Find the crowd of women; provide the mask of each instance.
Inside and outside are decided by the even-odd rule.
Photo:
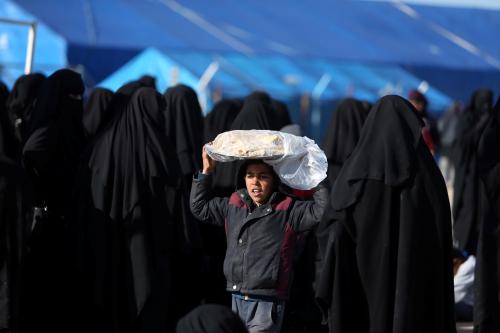
[[[260,91],[240,99],[221,100],[203,117],[194,89],[180,84],[158,93],[150,76],[126,84],[115,92],[97,87],[86,95],[82,78],[75,72],[64,68],[47,77],[39,73],[21,76],[10,91],[3,85],[0,92],[0,332],[174,332],[179,320],[202,303],[230,304],[221,267],[225,252],[225,230],[198,222],[188,208],[192,176],[202,168],[202,146],[223,131],[241,129],[295,130],[285,104]],[[282,332],[455,332],[452,257],[453,247],[477,256],[474,319],[477,332],[500,332],[500,104],[493,105],[493,92],[478,89],[462,112],[455,113],[453,138],[441,146],[436,141],[431,153],[424,139],[425,117],[403,97],[386,96],[372,104],[347,97],[336,105],[322,145],[329,161],[330,204],[318,228],[302,235]],[[223,162],[215,171],[212,191],[223,198],[235,190],[236,165]],[[445,182],[437,164],[442,154],[455,171],[452,211]]]

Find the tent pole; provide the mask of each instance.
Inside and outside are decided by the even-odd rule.
[[[17,20],[12,19],[0,18],[0,23],[10,24],[15,25],[27,26],[29,27],[27,47],[25,63],[25,67],[24,74],[30,74],[32,70],[35,46],[36,36],[36,22]]]
[[[212,61],[209,65],[204,72],[200,78],[198,82],[197,89],[196,89],[199,93],[199,99],[201,108],[204,114],[206,114],[208,105],[207,87],[209,83],[217,72],[219,68],[219,63],[216,61]]]
[[[28,36],[28,41],[26,54],[25,69],[25,74],[29,74],[32,72],[35,47],[36,37],[36,23],[34,22],[30,24]]]

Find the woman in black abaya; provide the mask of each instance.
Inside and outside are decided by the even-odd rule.
[[[204,291],[198,278],[202,273],[201,269],[202,255],[202,243],[199,224],[189,210],[189,192],[193,175],[201,169],[201,151],[203,143],[203,117],[196,93],[192,88],[184,85],[177,85],[167,89],[164,95],[165,103],[164,115],[165,119],[165,133],[171,141],[179,161],[181,173],[183,177],[181,197],[182,203],[178,208],[182,217],[178,222],[180,232],[177,236],[178,251],[176,258],[176,277],[175,284],[180,290],[184,290],[184,296],[178,303],[177,308],[183,315],[199,304],[204,296]]]
[[[327,314],[330,331],[336,333],[349,332],[392,333],[433,332],[455,332],[451,252],[452,246],[450,212],[444,180],[421,136],[422,124],[409,102],[397,96],[386,96],[375,104],[367,118],[357,146],[342,168],[332,189],[330,212],[320,224],[318,234],[323,257],[324,269],[320,278],[317,293],[318,300]]]
[[[33,222],[33,229],[29,242],[30,251],[27,255],[23,285],[22,312],[22,330],[29,332],[35,330],[65,331],[68,321],[66,300],[69,296],[66,289],[66,255],[63,249],[64,240],[64,229],[71,211],[71,195],[77,167],[84,144],[84,138],[82,122],[82,98],[84,86],[80,75],[73,71],[65,69],[57,71],[45,80],[37,98],[37,102],[30,121],[31,133],[23,149],[23,159],[26,171],[34,187],[35,218]]]
[[[481,214],[478,200],[479,196],[479,182],[477,152],[478,141],[483,131],[489,116],[492,110],[493,96],[492,91],[485,89],[474,91],[469,105],[460,117],[458,122],[457,135],[454,148],[455,152],[454,163],[456,169],[454,187],[453,210],[453,222],[454,238],[459,248],[472,254],[476,253],[478,230],[478,219]]]
[[[164,99],[153,88],[139,88],[132,96],[125,108],[98,138],[93,147],[88,164],[80,170],[75,202],[74,218],[68,229],[70,252],[76,273],[76,284],[81,290],[79,305],[87,307],[80,312],[81,331],[90,332],[122,333],[131,332],[173,332],[178,315],[176,306],[182,299],[185,290],[177,290],[173,282],[174,264],[176,253],[176,231],[181,202],[179,197],[181,173],[175,153],[171,148],[172,143],[165,134]]]

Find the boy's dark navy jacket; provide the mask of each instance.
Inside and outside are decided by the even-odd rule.
[[[246,188],[240,189],[235,192],[228,198],[211,197],[211,186],[212,176],[199,174],[193,180],[191,192],[191,212],[202,221],[219,225],[226,227],[227,248],[224,264],[224,272],[227,282],[227,291],[258,296],[275,297],[281,299],[287,299],[293,264],[294,252],[298,233],[311,229],[319,223],[328,199],[328,189],[319,185],[313,197],[314,201],[299,201],[278,191],[273,193],[266,204],[256,207],[249,196]]]

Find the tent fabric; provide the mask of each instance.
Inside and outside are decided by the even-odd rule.
[[[25,61],[29,30],[28,26],[24,26],[16,25],[0,22],[0,79],[10,86],[14,84],[15,80],[24,73]],[[35,55],[33,61],[33,68],[32,72],[39,72],[47,75],[51,74],[56,70],[66,66],[67,62],[66,55],[67,44],[65,39],[53,31],[46,24],[38,22],[37,27],[37,36],[35,44]],[[0,0],[0,18],[14,20],[29,22],[33,22],[37,19],[15,3],[8,0]]]
[[[359,1],[318,1],[314,2],[278,0],[256,4],[249,0],[235,2],[230,0],[181,2],[173,0],[153,0],[149,1],[133,0],[73,0],[64,2],[64,7],[59,0],[15,0],[22,6],[33,13],[60,33],[72,44],[85,44],[95,46],[142,48],[151,47],[186,50],[221,52],[237,52],[247,54],[278,54],[292,56],[330,57],[334,59],[422,65],[437,65],[445,67],[477,69],[500,69],[500,49],[491,32],[500,30],[500,11],[469,8],[434,7],[404,4],[397,2]]]
[[[163,53],[161,63],[175,62],[199,79],[209,65],[215,61],[221,66],[209,84],[212,89],[220,87],[230,96],[240,96],[250,90],[265,89],[278,99],[311,91],[326,73],[331,79],[321,98],[325,99],[348,96],[371,100],[386,92],[405,96],[406,91],[419,85],[425,79],[430,85],[430,108],[442,109],[453,99],[466,99],[470,92],[464,93],[462,80],[443,80],[438,71],[426,70],[432,68],[452,72],[482,73],[468,76],[467,87],[496,84],[500,75],[500,44],[496,43],[494,33],[500,29],[500,11],[496,10],[426,6],[390,1],[320,1],[312,2],[279,0],[257,4],[249,0],[235,2],[230,0],[181,2],[177,0],[67,0],[63,6],[61,0],[10,0],[21,6],[62,36],[67,44],[69,63],[81,69],[88,84],[93,85],[105,79],[150,47]]]
[[[99,86],[116,91],[120,87],[127,82],[137,79],[143,75],[150,75],[156,77],[156,86],[159,92],[164,92],[170,86],[180,83],[193,87],[197,85],[199,78],[187,70],[182,67],[177,63],[153,48],[148,48],[142,52],[100,83]]]

